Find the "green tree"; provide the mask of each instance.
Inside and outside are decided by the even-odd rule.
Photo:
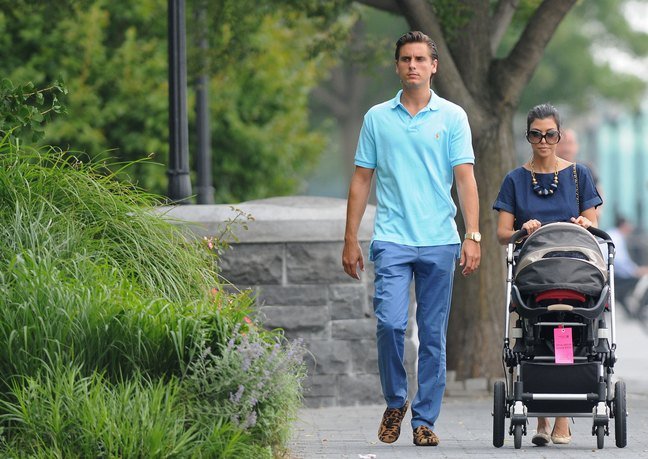
[[[624,9],[630,1],[607,1],[605,2],[579,2],[560,25],[546,49],[542,61],[522,96],[520,107],[530,107],[543,100],[548,100],[568,107],[577,113],[592,109],[594,101],[604,99],[636,109],[646,88],[645,82],[635,75],[614,70],[609,61],[618,59],[622,53],[636,59],[648,55],[648,41],[644,32],[633,30],[624,14]]]
[[[36,89],[32,83],[28,82],[20,86],[15,86],[9,79],[3,78],[0,82],[0,139],[8,138],[12,141],[18,141],[22,138],[34,141],[42,137],[46,120],[51,119],[53,114],[63,113],[65,109],[58,100],[58,96],[66,93],[65,87],[58,83],[46,88]]]
[[[324,138],[309,125],[307,93],[328,72],[339,36],[349,25],[341,10],[344,2],[292,1],[275,0],[262,2],[226,0],[210,1],[194,0],[187,3],[189,70],[188,80],[192,82],[206,56],[211,76],[211,114],[213,135],[214,175],[218,201],[235,201],[293,192],[301,185],[300,179],[324,147]],[[142,161],[130,169],[131,178],[144,188],[159,193],[166,191],[165,166],[168,153],[166,0],[125,1],[91,0],[54,2],[0,1],[0,66],[0,72],[15,82],[33,81],[39,88],[56,79],[64,80],[71,93],[66,100],[70,117],[58,119],[47,127],[43,142],[82,151],[78,155],[95,161],[108,158],[113,162],[132,161],[153,154],[155,162]],[[207,8],[209,56],[198,55],[191,34],[196,31],[193,11],[200,7]],[[193,100],[189,97],[190,134],[194,123]]]

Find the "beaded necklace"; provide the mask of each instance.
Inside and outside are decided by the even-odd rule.
[[[558,160],[556,160],[555,165],[555,170],[553,180],[548,189],[540,185],[537,180],[534,169],[534,160],[532,159],[530,163],[531,172],[532,178],[532,189],[537,195],[542,197],[547,196],[554,194],[558,187]]]

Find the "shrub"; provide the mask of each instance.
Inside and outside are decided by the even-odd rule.
[[[5,243],[0,246],[0,424],[4,431],[0,455],[40,457],[157,457],[180,456],[215,457],[269,457],[280,453],[287,439],[291,419],[300,401],[300,385],[304,372],[299,343],[287,343],[280,333],[263,331],[254,324],[253,299],[246,293],[230,294],[219,277],[212,251],[151,210],[160,201],[128,184],[118,182],[100,166],[80,163],[69,153],[55,149],[31,150],[6,141],[0,143],[0,236]],[[235,403],[238,387],[249,387],[248,392]]]

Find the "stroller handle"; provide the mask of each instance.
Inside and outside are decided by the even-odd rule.
[[[514,244],[521,238],[526,235],[527,235],[527,230],[523,228],[515,232],[511,237],[509,241],[509,244]]]
[[[591,226],[587,228],[590,233],[595,236],[606,241],[611,241],[611,238],[608,233],[598,228]]]
[[[611,237],[604,231],[595,227],[591,226],[586,229],[593,235],[601,239],[606,242],[611,242]],[[520,229],[513,234],[509,240],[509,244],[514,244],[521,238],[527,234],[527,229]]]

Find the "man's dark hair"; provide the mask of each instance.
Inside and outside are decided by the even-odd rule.
[[[532,122],[538,119],[554,118],[558,129],[560,132],[560,117],[558,112],[556,108],[552,105],[548,103],[544,103],[536,106],[531,109],[528,113],[527,118],[527,133],[529,129]]]
[[[433,60],[438,60],[438,53],[436,43],[432,40],[425,34],[419,31],[411,31],[404,34],[397,40],[396,44],[395,55],[395,59],[398,61],[400,54],[400,50],[403,45],[410,43],[423,43],[427,45],[429,49],[431,56]]]
[[[618,228],[619,228],[627,223],[628,221],[624,216],[618,213],[615,213],[614,219],[615,221],[615,227]]]

